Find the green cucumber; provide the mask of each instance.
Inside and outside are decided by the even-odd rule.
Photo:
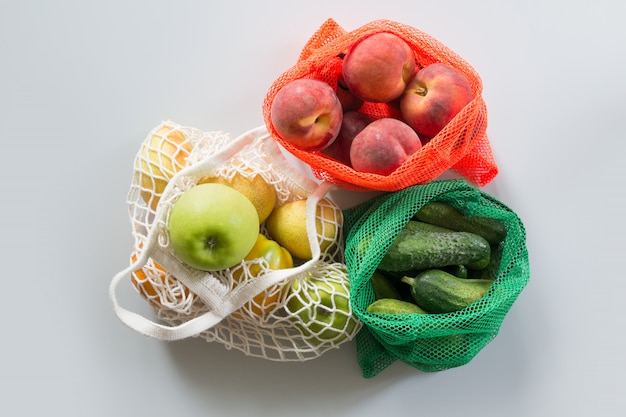
[[[370,313],[389,314],[426,314],[428,313],[415,304],[410,302],[400,300],[391,298],[384,298],[375,301],[367,307],[366,311]]]
[[[464,265],[449,265],[451,266],[446,266],[441,269],[459,278],[468,278],[469,274],[468,268]],[[482,271],[482,269],[477,269],[479,270],[474,270],[477,271]]]
[[[472,270],[468,272],[467,278],[474,279],[486,279],[495,280],[499,272],[502,257],[503,247],[504,245],[501,243],[497,245],[491,245],[491,251],[490,260],[488,264],[485,268],[477,270]]]
[[[464,265],[468,268],[475,269],[482,269],[489,263],[490,253],[490,245],[486,240],[478,235],[467,232],[414,232],[405,228],[398,235],[379,264],[378,268],[384,271],[398,271],[421,270],[456,265]]]
[[[377,272],[382,273],[388,280],[394,284],[400,295],[400,299],[406,301],[413,302],[413,299],[411,295],[408,287],[401,282],[401,278],[407,275],[409,276],[413,276],[417,275],[420,271],[385,271],[378,269]]]
[[[402,297],[398,290],[390,278],[389,278],[379,271],[375,271],[370,280],[374,293],[376,299],[385,299],[389,298],[394,299],[401,299]]]
[[[492,280],[478,279],[468,279],[460,278],[441,270],[433,269],[422,272],[415,277],[403,277],[401,281],[410,284],[411,294],[415,303],[423,309],[431,313],[447,313],[457,311],[462,309],[484,297],[493,282]]]
[[[404,226],[405,230],[409,230],[415,232],[454,232],[454,230],[436,225],[420,221],[415,220],[411,220]]]
[[[483,216],[470,216],[465,214],[446,203],[438,201],[431,201],[418,210],[414,217],[416,220],[457,231],[469,232],[477,234],[483,237],[491,244],[496,244],[501,242],[505,239],[507,231],[503,222],[497,219]]]

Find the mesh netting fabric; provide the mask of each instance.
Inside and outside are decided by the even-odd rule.
[[[482,82],[478,73],[459,55],[429,35],[411,26],[388,20],[376,20],[350,32],[345,31],[332,19],[328,19],[308,41],[301,52],[296,64],[280,75],[269,88],[263,101],[263,115],[268,130],[281,145],[299,159],[310,165],[315,176],[345,189],[361,191],[367,190],[395,191],[417,184],[424,184],[437,178],[448,169],[452,169],[466,179],[480,186],[486,185],[497,175],[498,170],[486,132],[487,124],[487,108],[482,96]],[[319,151],[305,151],[280,138],[272,124],[270,115],[273,99],[281,88],[294,79],[311,78],[325,81],[336,90],[342,67],[342,57],[352,45],[367,36],[379,32],[390,32],[404,39],[413,50],[419,68],[437,62],[449,64],[462,72],[470,82],[474,98],[449,124],[394,172],[386,176],[357,171]],[[365,102],[359,111],[367,114],[373,119],[385,117],[400,118],[399,112],[387,103],[375,103]]]
[[[527,283],[530,275],[525,229],[521,220],[511,209],[490,195],[461,179],[453,180],[437,180],[425,185],[416,185],[394,193],[387,193],[344,211],[345,256],[351,282],[351,300],[354,313],[365,325],[357,337],[357,357],[365,377],[373,377],[398,360],[425,372],[441,371],[466,364],[497,335],[506,314]],[[478,301],[459,311],[442,314],[383,315],[366,312],[368,305],[374,301],[374,294],[370,279],[385,254],[401,230],[421,207],[430,201],[445,201],[465,214],[492,217],[500,220],[506,225],[507,235],[504,241],[501,261],[497,276],[486,295]]]
[[[205,132],[166,120],[149,133],[136,156],[134,175],[128,195],[129,212],[134,243],[129,266],[114,277],[110,287],[110,293],[116,313],[123,322],[138,332],[164,340],[176,340],[188,337],[199,337],[211,342],[217,342],[250,355],[278,361],[301,361],[315,358],[353,338],[362,326],[349,309],[349,281],[343,257],[342,212],[326,194],[331,184],[317,183],[291,166],[263,125],[234,139],[224,132]],[[237,174],[249,177],[260,176],[276,190],[276,206],[299,200],[306,200],[306,225],[310,238],[312,259],[299,261],[291,268],[272,270],[263,258],[244,260],[231,268],[213,272],[196,270],[179,261],[171,249],[167,231],[167,221],[170,209],[180,195],[203,179],[211,177],[231,178]],[[115,295],[116,286],[130,275],[133,286],[152,306],[158,323],[140,316],[120,306]],[[263,223],[259,231],[271,239]]]

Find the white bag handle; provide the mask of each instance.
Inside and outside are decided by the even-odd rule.
[[[284,280],[306,271],[317,263],[321,256],[321,248],[317,239],[316,220],[316,208],[319,201],[333,185],[325,181],[318,184],[300,174],[301,178],[295,176],[291,179],[302,184],[307,191],[313,188],[307,199],[306,209],[307,229],[313,258],[298,266],[289,269],[273,270],[238,285],[230,291],[209,273],[189,268],[174,259],[173,255],[163,250],[157,245],[156,227],[151,227],[144,246],[133,263],[113,277],[109,287],[109,295],[115,314],[125,325],[144,335],[166,341],[178,340],[195,336],[216,325],[227,316],[242,306],[256,295]],[[116,291],[121,281],[145,264],[150,256],[161,264],[166,265],[169,272],[207,305],[210,310],[181,324],[174,326],[160,324],[121,306],[117,298]],[[264,126],[245,133],[220,152],[211,155],[209,159],[181,170],[176,176],[191,175],[204,169],[208,164],[216,166],[227,161],[259,135],[266,135],[271,140]],[[156,219],[162,218],[163,205],[158,205]],[[164,196],[171,192],[172,180],[163,191]]]

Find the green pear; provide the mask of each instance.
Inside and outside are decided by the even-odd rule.
[[[359,322],[352,313],[350,302],[349,282],[346,275],[342,275],[323,278],[310,276],[296,279],[290,287],[286,307],[290,318],[296,326],[308,340],[315,344],[331,343],[338,344],[354,335]]]

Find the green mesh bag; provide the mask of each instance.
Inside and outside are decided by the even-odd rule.
[[[364,377],[373,377],[398,360],[424,372],[436,372],[464,365],[471,361],[476,354],[496,337],[505,316],[518,296],[527,284],[530,277],[525,229],[522,222],[512,210],[495,198],[462,180],[441,180],[422,185],[417,185],[392,193],[387,193],[344,211],[345,257],[351,284],[351,301],[354,314],[365,324],[356,337],[357,349],[357,358]],[[487,216],[501,220],[507,228],[507,236],[503,243],[502,256],[497,276],[486,295],[478,301],[459,311],[441,314],[422,314],[384,315],[368,313],[365,309],[375,300],[370,278],[400,231],[423,205],[432,200],[447,202],[465,214]]]

